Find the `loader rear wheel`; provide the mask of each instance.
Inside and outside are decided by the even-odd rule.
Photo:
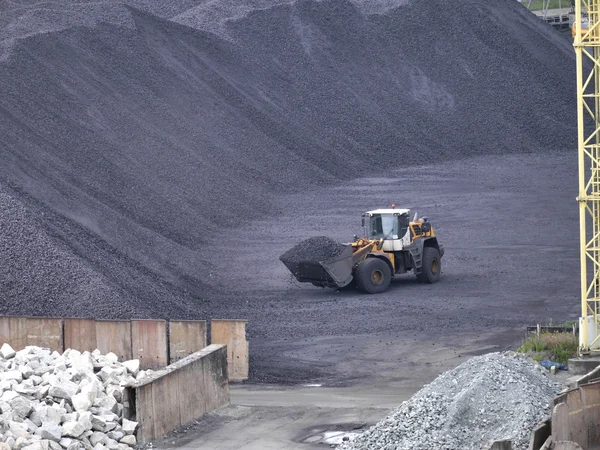
[[[423,249],[422,270],[421,274],[417,274],[417,278],[419,281],[431,284],[439,281],[441,274],[441,259],[439,250],[434,247],[426,247]]]
[[[362,261],[356,269],[354,278],[356,281],[358,288],[362,291],[369,294],[381,293],[387,290],[391,281],[391,271],[387,263],[380,259],[373,257],[369,257]]]

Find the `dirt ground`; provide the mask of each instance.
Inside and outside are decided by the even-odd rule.
[[[212,317],[248,318],[251,347],[251,381],[290,384],[319,383],[335,386],[402,379],[415,362],[451,343],[447,358],[464,353],[463,345],[481,340],[480,348],[510,348],[521,341],[525,325],[578,318],[578,222],[576,196],[576,154],[558,154],[483,157],[443,164],[395,170],[378,178],[361,179],[335,188],[310,191],[280,200],[280,214],[244,224],[218,241],[221,257],[216,259],[211,275],[215,286],[228,286],[230,295],[211,301]],[[393,204],[411,208],[430,219],[445,247],[442,281],[433,285],[418,284],[413,274],[402,275],[384,295],[365,295],[357,292],[326,290],[295,282],[277,257],[284,251],[308,236],[326,235],[344,242],[360,232],[360,212]]]

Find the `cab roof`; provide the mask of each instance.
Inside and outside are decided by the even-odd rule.
[[[378,209],[365,212],[365,214],[371,215],[376,214],[396,214],[400,215],[405,214],[407,214],[411,211],[408,209],[391,208],[387,209]]]

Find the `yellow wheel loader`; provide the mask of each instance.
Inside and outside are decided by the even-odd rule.
[[[335,244],[329,255],[320,248],[313,248],[313,254],[294,257],[293,249],[282,255],[280,259],[299,282],[309,282],[316,286],[324,287],[343,288],[354,282],[361,291],[371,294],[385,292],[395,276],[413,270],[420,282],[435,283],[440,279],[442,257],[444,253],[443,246],[439,243],[431,224],[425,217],[418,219],[416,214],[410,221],[410,210],[393,208],[389,209],[381,209],[365,212],[362,217],[362,221],[365,237],[355,236],[354,241],[348,244]],[[324,241],[323,246],[330,245]]]

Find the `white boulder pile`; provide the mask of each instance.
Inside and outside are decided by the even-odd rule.
[[[91,353],[68,349],[62,355],[48,349],[31,346],[16,352],[6,343],[0,348],[0,450],[126,450],[136,445],[135,431],[138,424],[123,417],[124,387],[145,376],[146,372],[139,370],[139,360],[133,360],[120,363],[114,353],[102,355],[98,349]]]
[[[469,360],[452,370],[445,372],[377,424],[351,441],[341,445],[338,450],[408,450],[487,449],[494,440],[510,439],[514,450],[527,449],[532,428],[550,414],[550,404],[562,386],[546,375],[546,370],[534,361],[514,352],[485,354]]]

